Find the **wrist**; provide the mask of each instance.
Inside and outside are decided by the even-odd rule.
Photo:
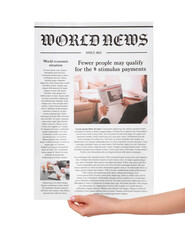
[[[117,199],[117,201],[115,201],[114,209],[114,213],[127,213],[128,211],[128,200],[126,199]]]
[[[100,112],[100,115],[104,117],[105,116],[108,114],[104,112]]]
[[[123,213],[124,200],[115,198],[112,199],[113,201],[111,209],[113,214],[114,212],[115,214],[118,213]]]

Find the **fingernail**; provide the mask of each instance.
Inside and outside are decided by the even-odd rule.
[[[71,196],[70,199],[70,200],[74,202],[75,200],[75,196]]]

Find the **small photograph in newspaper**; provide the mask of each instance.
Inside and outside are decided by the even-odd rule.
[[[70,178],[70,161],[55,161],[57,162],[49,161],[42,161],[40,167],[40,180],[59,180],[63,181],[71,179]]]
[[[113,85],[106,87],[98,88],[98,91],[100,98],[101,103],[106,106],[115,105],[113,104],[121,103],[121,101],[123,98],[122,88],[121,84],[115,84],[117,85]]]
[[[147,88],[147,75],[111,75],[102,77],[96,76],[89,78],[83,75],[79,75],[74,77],[74,124],[97,124],[106,123],[119,124],[123,123],[128,124],[146,124],[148,119]]]

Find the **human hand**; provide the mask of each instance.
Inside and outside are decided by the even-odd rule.
[[[154,215],[174,214],[177,213],[185,213],[185,188],[173,191],[154,195],[141,197],[129,199],[122,199],[111,198],[99,195],[74,196],[72,196],[68,202],[69,206],[75,211],[83,216],[91,216],[104,214],[121,213],[131,214]]]
[[[104,105],[101,105],[99,108],[100,114],[103,116],[105,116],[107,113],[109,109],[109,108]]]
[[[99,195],[84,195],[86,196],[80,195],[75,195],[77,196],[72,196],[68,201],[69,207],[81,215],[84,216],[90,217],[90,216],[106,214],[112,214],[117,212],[117,210],[118,204],[120,200],[115,198],[110,198],[105,196]]]
[[[61,176],[57,174],[57,177],[60,181]]]
[[[61,171],[60,169],[61,173],[65,173],[65,169],[61,169]]]
[[[120,103],[125,107],[127,107],[131,104],[130,101],[125,98],[121,99],[122,102]]]

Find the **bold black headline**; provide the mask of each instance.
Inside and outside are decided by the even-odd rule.
[[[145,46],[148,42],[147,34],[139,34],[141,35],[135,34],[121,34],[114,36],[110,34],[104,34],[100,36],[95,34],[85,34],[80,36],[77,34],[71,34],[67,35],[63,34],[56,36],[52,34],[41,34],[41,39],[42,45],[47,46],[51,46],[55,44],[61,47],[68,46],[97,46],[101,44],[103,46],[119,46],[117,47],[124,46]]]

